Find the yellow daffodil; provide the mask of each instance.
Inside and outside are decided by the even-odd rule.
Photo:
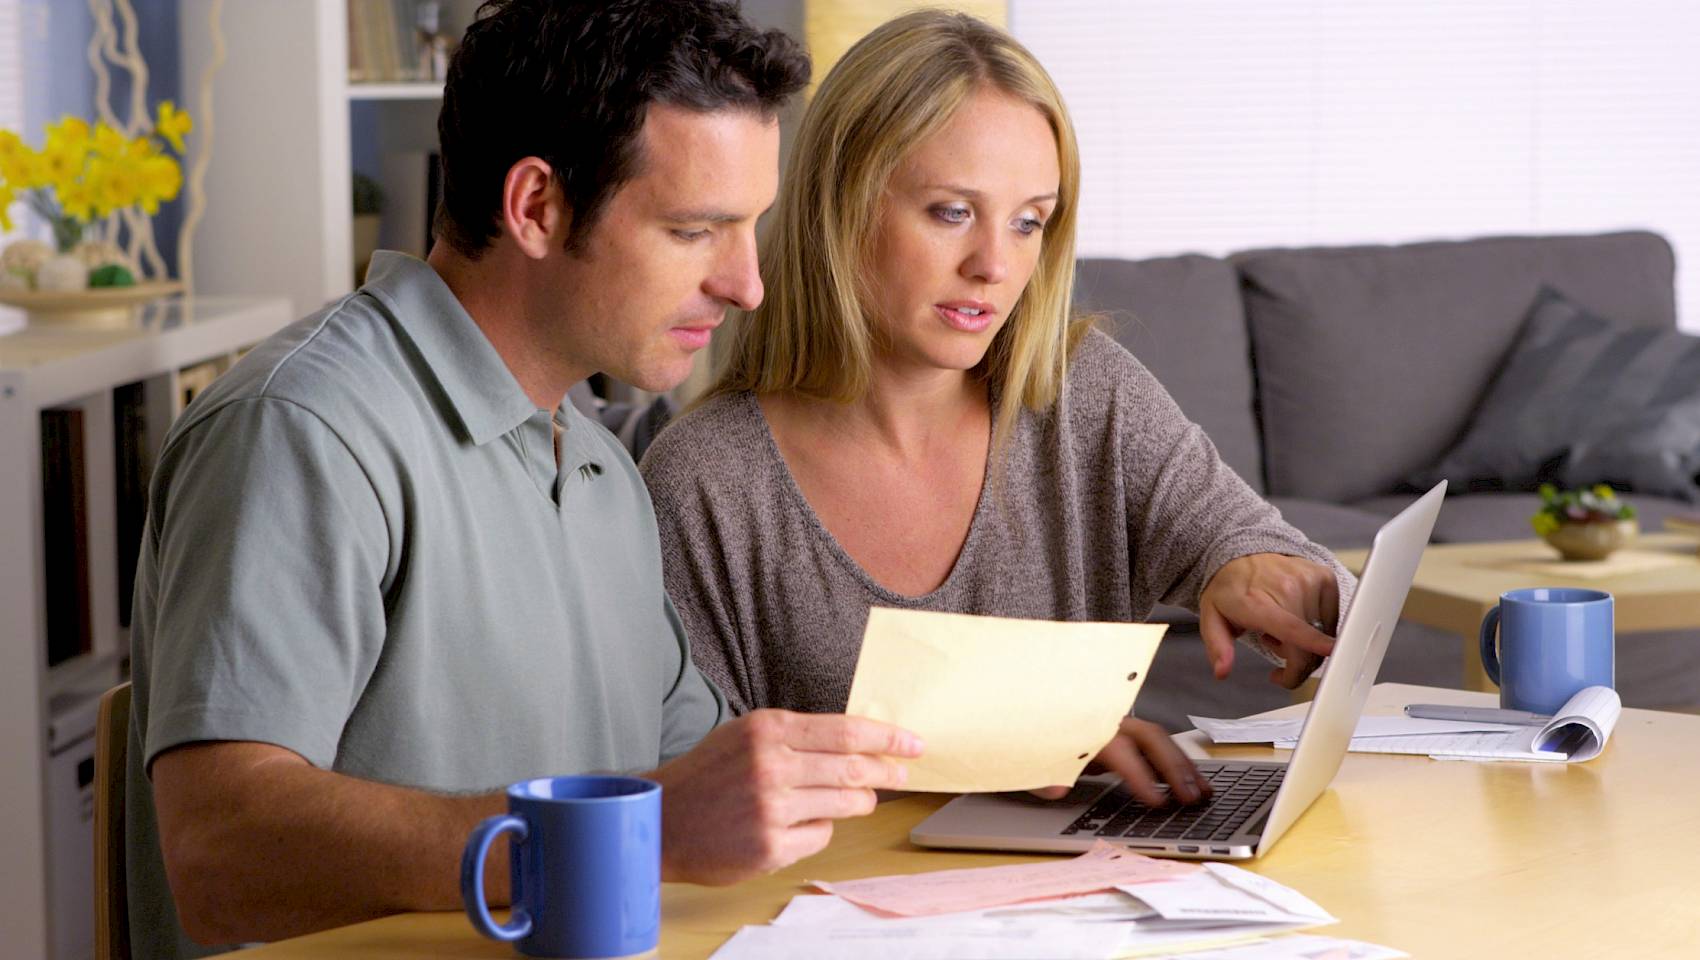
[[[0,231],[13,228],[4,208],[27,191],[29,199],[56,227],[80,232],[90,224],[127,208],[138,208],[152,216],[162,203],[176,199],[183,185],[181,166],[166,143],[179,155],[185,150],[184,138],[193,128],[191,118],[169,101],[160,103],[155,128],[132,138],[120,126],[68,116],[46,126],[42,147],[36,151],[15,132],[0,129]]]
[[[43,186],[50,186],[57,190],[74,181],[82,175],[87,155],[86,145],[72,145],[61,142],[50,145],[39,154],[38,178]]]
[[[12,134],[10,143],[0,138],[0,177],[17,190],[33,189],[48,185],[43,173],[42,157],[37,152]]]
[[[66,115],[56,124],[51,124],[46,127],[44,151],[51,151],[59,149],[74,153],[85,148],[89,140],[90,130],[88,123],[79,117]]]
[[[66,216],[85,221],[90,220],[94,205],[93,195],[87,183],[80,181],[66,185],[55,192],[61,210]]]
[[[0,180],[10,184],[16,188],[24,188],[29,164],[28,159],[33,152],[18,135],[8,130],[0,130]]]
[[[90,164],[88,181],[94,210],[98,217],[103,217],[114,211],[138,203],[141,193],[141,183],[134,164],[109,160],[99,160]]]
[[[182,184],[182,177],[177,163],[169,157],[156,156],[145,159],[138,165],[139,201],[144,211],[151,215],[157,213],[159,202],[172,200],[177,196]]]
[[[159,103],[156,132],[170,143],[177,153],[182,154],[185,150],[183,137],[193,129],[192,119],[188,114],[177,110],[173,101],[166,100]]]
[[[95,129],[92,140],[93,151],[97,154],[105,157],[114,158],[122,155],[128,145],[127,139],[117,130],[104,122],[100,122]]]
[[[0,233],[8,233],[14,229],[14,224],[9,215],[9,209],[15,198],[14,190],[9,184],[0,183]]]

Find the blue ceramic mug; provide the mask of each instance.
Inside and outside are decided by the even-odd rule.
[[[661,786],[651,780],[617,776],[568,776],[521,781],[507,789],[509,814],[488,817],[471,832],[462,860],[461,889],[467,915],[481,935],[512,942],[521,953],[534,956],[585,958],[625,957],[655,950],[660,927]],[[508,924],[495,924],[484,895],[484,865],[490,845],[503,832],[511,832],[513,910]]]
[[[1613,597],[1604,591],[1573,588],[1534,588],[1508,591],[1482,621],[1480,629],[1480,652],[1485,673],[1500,689],[1500,707],[1543,715],[1555,714],[1577,691],[1590,686],[1615,686]],[[1497,627],[1497,652],[1494,641]]]

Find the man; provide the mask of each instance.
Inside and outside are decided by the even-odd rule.
[[[666,879],[721,883],[772,870],[823,847],[835,818],[866,814],[922,747],[911,734],[867,720],[766,711],[728,721],[722,697],[696,673],[662,582],[655,521],[636,469],[615,440],[563,401],[571,385],[598,370],[653,391],[677,385],[727,309],[760,302],[753,223],[776,193],[777,108],[807,80],[807,59],[782,34],[756,32],[723,0],[492,0],[469,31],[450,68],[440,122],[444,194],[429,262],[380,253],[365,288],[265,341],[194,403],[166,437],[155,475],[136,591],[127,833],[132,947],[138,958],[189,956],[210,945],[277,939],[398,911],[457,908],[457,864],[470,827],[506,806],[500,787],[531,776],[598,770],[644,771],[664,785],[663,871]],[[493,901],[507,898],[506,852],[486,870]]]

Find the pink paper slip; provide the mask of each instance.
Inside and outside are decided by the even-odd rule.
[[[1191,874],[1201,869],[1198,865],[1148,858],[1100,840],[1086,854],[1064,861],[941,871],[836,882],[811,881],[813,886],[865,907],[897,916],[910,917],[974,910],[1021,902],[1090,893],[1123,885],[1173,879]]]

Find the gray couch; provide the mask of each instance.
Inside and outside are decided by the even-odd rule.
[[[1672,328],[1676,322],[1673,251],[1663,238],[1643,231],[1594,236],[1513,237],[1389,246],[1254,250],[1223,258],[1192,255],[1146,260],[1083,260],[1079,265],[1077,303],[1105,315],[1104,325],[1164,383],[1186,413],[1206,430],[1227,462],[1313,540],[1338,549],[1367,546],[1379,524],[1415,498],[1402,482],[1438,458],[1461,435],[1543,283],[1619,323]],[[1262,662],[1245,656],[1231,681],[1210,682],[1198,643],[1166,644],[1139,713],[1180,728],[1186,712],[1231,715],[1281,704],[1287,695],[1265,682]],[[1619,647],[1619,685],[1628,703],[1647,707],[1700,703],[1700,635],[1640,635]],[[1529,493],[1465,493],[1449,497],[1434,533],[1437,542],[1527,538],[1538,497]],[[1402,623],[1382,678],[1456,686],[1461,676],[1457,638]],[[1630,494],[1646,530],[1659,529],[1664,516],[1694,508],[1678,501]],[[1183,612],[1162,611],[1184,631],[1192,621]]]

